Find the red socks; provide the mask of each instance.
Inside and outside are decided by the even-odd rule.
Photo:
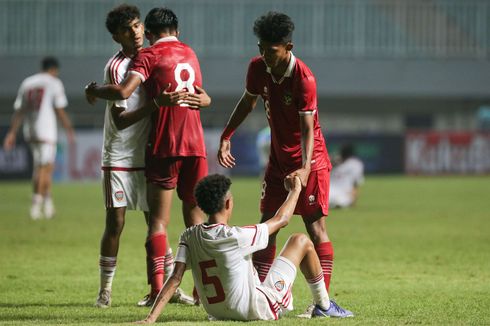
[[[331,242],[325,242],[315,245],[315,250],[317,253],[322,267],[325,285],[328,292],[333,268],[333,261],[334,253],[333,248]]]
[[[264,281],[270,269],[275,257],[276,249],[275,243],[260,251],[255,252],[253,255],[253,263],[258,273],[259,278],[262,283]]]
[[[152,295],[157,295],[163,286],[164,272],[164,265],[166,250],[166,234],[160,232],[152,235],[148,238],[145,244],[147,255],[147,267],[148,283],[151,284]]]

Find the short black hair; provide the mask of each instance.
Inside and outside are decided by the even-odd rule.
[[[41,62],[41,69],[44,71],[46,71],[52,68],[59,68],[59,64],[58,59],[52,56],[48,56],[48,57],[43,58]]]
[[[106,27],[111,34],[116,34],[119,28],[124,26],[134,20],[140,18],[140,13],[139,9],[135,6],[126,4],[122,4],[112,9],[107,15],[105,23]]]
[[[206,214],[211,215],[216,213],[222,210],[224,206],[225,202],[225,197],[231,185],[231,180],[227,177],[223,175],[218,174],[214,174],[206,177],[200,180],[196,186],[194,192],[195,197],[198,205]]]
[[[295,28],[294,24],[289,16],[285,14],[272,11],[270,11],[264,15],[260,17],[255,21],[253,29],[254,33],[260,40],[272,43],[287,43],[292,41],[292,34]]]
[[[163,32],[172,32],[178,30],[178,19],[174,12],[168,8],[164,7],[154,8],[150,10],[145,19],[145,29],[149,32],[154,35],[158,35]]]
[[[353,145],[349,143],[350,144],[345,144],[341,147],[340,152],[340,153],[342,160],[345,160],[353,156],[354,156],[355,152],[354,147]]]

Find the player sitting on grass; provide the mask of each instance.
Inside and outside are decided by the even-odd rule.
[[[274,261],[264,281],[260,282],[257,272],[252,263],[252,253],[267,247],[269,235],[286,226],[292,215],[302,188],[299,177],[287,177],[284,182],[285,188],[289,192],[286,199],[272,218],[261,224],[239,227],[228,226],[232,214],[234,203],[230,189],[231,181],[227,177],[215,174],[204,178],[196,185],[195,194],[198,205],[208,216],[208,222],[193,226],[185,230],[181,236],[175,262],[174,272],[157,296],[155,303],[146,319],[139,323],[154,323],[159,315],[180,284],[186,268],[191,268],[196,288],[203,305],[210,318],[222,320],[274,320],[293,308],[292,286],[299,266],[309,285],[315,304],[311,317],[353,317],[352,312],[343,309],[330,299],[324,284],[322,268],[312,242],[306,235],[300,233],[291,235],[281,253]]]

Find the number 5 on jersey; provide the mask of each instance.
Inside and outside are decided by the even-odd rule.
[[[216,295],[212,297],[206,297],[209,304],[213,304],[221,302],[225,300],[225,293],[222,285],[220,279],[216,276],[209,276],[206,270],[213,267],[217,267],[216,261],[214,260],[203,261],[199,263],[199,265],[201,272],[202,281],[203,285],[211,285],[214,287]]]

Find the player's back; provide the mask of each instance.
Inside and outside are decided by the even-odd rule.
[[[261,242],[267,244],[267,226],[263,225],[254,226],[250,229],[229,226],[221,224],[201,224],[188,229],[182,234],[180,246],[185,246],[187,262],[192,268],[194,281],[201,300],[207,312],[218,319],[249,320],[260,319],[257,310],[257,293],[256,288],[260,283],[251,259],[250,246],[245,245],[246,239],[262,238]]]
[[[195,86],[202,87],[202,80],[199,62],[194,52],[190,47],[173,37],[167,37],[158,41],[152,46],[140,51],[134,61],[134,65],[131,71],[137,73],[144,82],[145,89],[150,98],[157,97],[163,90],[176,91],[184,89],[192,93],[196,93]],[[191,108],[184,104],[170,107],[162,107],[154,113],[152,129],[150,133],[150,149],[153,154],[159,157],[192,156],[206,157],[203,133],[199,109]]]
[[[335,187],[335,191],[343,193],[350,193],[354,187],[359,185],[363,183],[364,179],[364,166],[361,160],[355,157],[350,157],[340,164],[336,166],[332,169],[331,176],[331,189]]]
[[[14,106],[15,109],[24,109],[26,113],[26,118],[24,126],[24,137],[29,141],[57,142],[57,128],[55,108],[63,108],[67,106],[67,101],[62,82],[57,78],[48,73],[43,72],[31,76],[25,79],[21,85]]]

